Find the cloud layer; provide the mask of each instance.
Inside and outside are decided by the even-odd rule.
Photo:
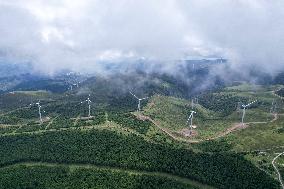
[[[284,67],[284,1],[280,0],[271,1],[263,0],[161,0],[154,1],[148,0],[139,0],[135,1],[127,0],[112,1],[108,0],[101,1],[91,0],[51,0],[47,1],[41,0],[0,0],[0,57],[11,58],[31,62],[37,70],[47,73],[53,73],[59,70],[67,69],[90,72],[104,72],[106,63],[130,65],[137,60],[149,60],[149,67],[153,68],[156,61],[167,69],[175,68],[175,60],[200,57],[220,57],[227,58],[235,69],[247,68],[256,65],[264,70],[272,73]]]

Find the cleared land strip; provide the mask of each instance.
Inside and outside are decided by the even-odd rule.
[[[77,168],[94,169],[107,170],[121,172],[132,174],[142,175],[155,176],[159,176],[168,178],[173,179],[182,183],[183,183],[200,188],[209,189],[214,189],[214,187],[195,181],[182,177],[181,177],[167,173],[160,172],[140,171],[141,170],[128,169],[117,167],[103,166],[92,164],[73,164],[57,163],[37,162],[21,162],[17,163],[3,166],[0,167],[0,169],[6,168],[18,165],[35,166],[39,166],[39,165],[55,167],[56,166],[66,166],[72,168]]]
[[[0,136],[16,135],[27,134],[38,134],[48,132],[53,132],[60,131],[73,130],[84,129],[89,130],[94,129],[107,128],[105,127],[110,128],[107,126],[103,126],[97,127],[97,125],[93,126],[88,126],[74,127],[70,127],[54,129],[41,130],[31,131],[25,131],[17,133],[10,133],[0,134]]]
[[[273,114],[274,118],[271,121],[267,122],[249,122],[244,124],[244,125],[241,123],[236,123],[231,127],[220,133],[215,136],[209,137],[211,138],[197,140],[187,139],[182,139],[177,137],[170,131],[162,127],[159,122],[158,122],[154,120],[150,117],[149,116],[141,115],[137,118],[143,118],[144,120],[148,120],[150,121],[163,132],[169,136],[173,139],[177,141],[181,141],[191,143],[197,143],[205,141],[214,140],[225,136],[235,131],[247,128],[249,124],[263,124],[276,121],[280,117],[278,116],[283,114]]]
[[[282,188],[284,189],[284,183],[283,183],[281,175],[276,165],[275,164],[275,160],[276,162],[277,158],[284,154],[284,152],[283,152],[279,154],[272,160],[272,164],[278,176],[278,179],[280,183]]]
[[[46,126],[44,130],[47,130],[50,125],[54,123],[52,122],[60,116],[57,116],[51,120]]]
[[[145,138],[145,136],[135,132],[134,130],[127,128],[125,128],[119,125],[118,124],[114,125],[115,123],[111,121],[110,122],[99,125],[86,126],[74,127],[64,127],[55,129],[49,128],[47,130],[43,129],[44,130],[26,131],[21,132],[17,133],[16,131],[20,128],[17,128],[14,132],[8,133],[0,134],[0,137],[5,136],[14,135],[31,134],[39,134],[49,132],[65,131],[70,130],[79,130],[77,129],[83,130],[87,130],[98,129],[96,130],[105,129],[118,129],[121,131],[130,133],[138,135],[144,138]]]

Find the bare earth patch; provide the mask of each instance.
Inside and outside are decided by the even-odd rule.
[[[177,133],[180,133],[182,136],[191,138],[197,136],[198,134],[199,133],[195,130],[192,130],[192,133],[190,133],[190,129],[189,128],[185,128],[181,130]]]
[[[43,117],[42,120],[43,123],[50,121],[52,119],[50,117],[46,116],[47,117]],[[38,119],[37,123],[41,123]]]
[[[149,120],[149,117],[145,116],[141,114],[138,114],[136,115],[137,119],[142,120],[142,121]]]
[[[95,116],[91,116],[89,117],[83,117],[69,118],[72,120],[90,120],[95,118]]]
[[[209,140],[210,140],[222,137],[234,131],[243,129],[248,127],[248,125],[246,124],[239,123],[235,123],[233,126],[220,133],[215,137],[209,138]]]

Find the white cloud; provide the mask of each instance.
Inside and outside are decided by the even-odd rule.
[[[164,64],[169,64],[170,60],[182,59],[188,56],[222,56],[231,60],[235,67],[256,64],[272,72],[283,66],[284,34],[284,1],[278,0],[273,1],[261,0],[161,0],[154,1],[146,0],[139,0],[135,1],[127,0],[112,1],[108,0],[101,1],[91,0],[24,0],[0,0],[0,52],[15,57],[31,60],[37,69],[50,73],[64,68],[87,70],[102,71],[102,62],[107,61],[120,62],[125,59],[132,60],[143,58],[161,61],[166,60]]]

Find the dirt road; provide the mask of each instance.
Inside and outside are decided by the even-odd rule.
[[[282,189],[284,189],[284,183],[283,183],[281,175],[276,165],[275,164],[275,160],[276,162],[277,158],[284,154],[284,152],[283,152],[279,154],[272,160],[272,164],[278,176],[278,179],[281,185]]]

